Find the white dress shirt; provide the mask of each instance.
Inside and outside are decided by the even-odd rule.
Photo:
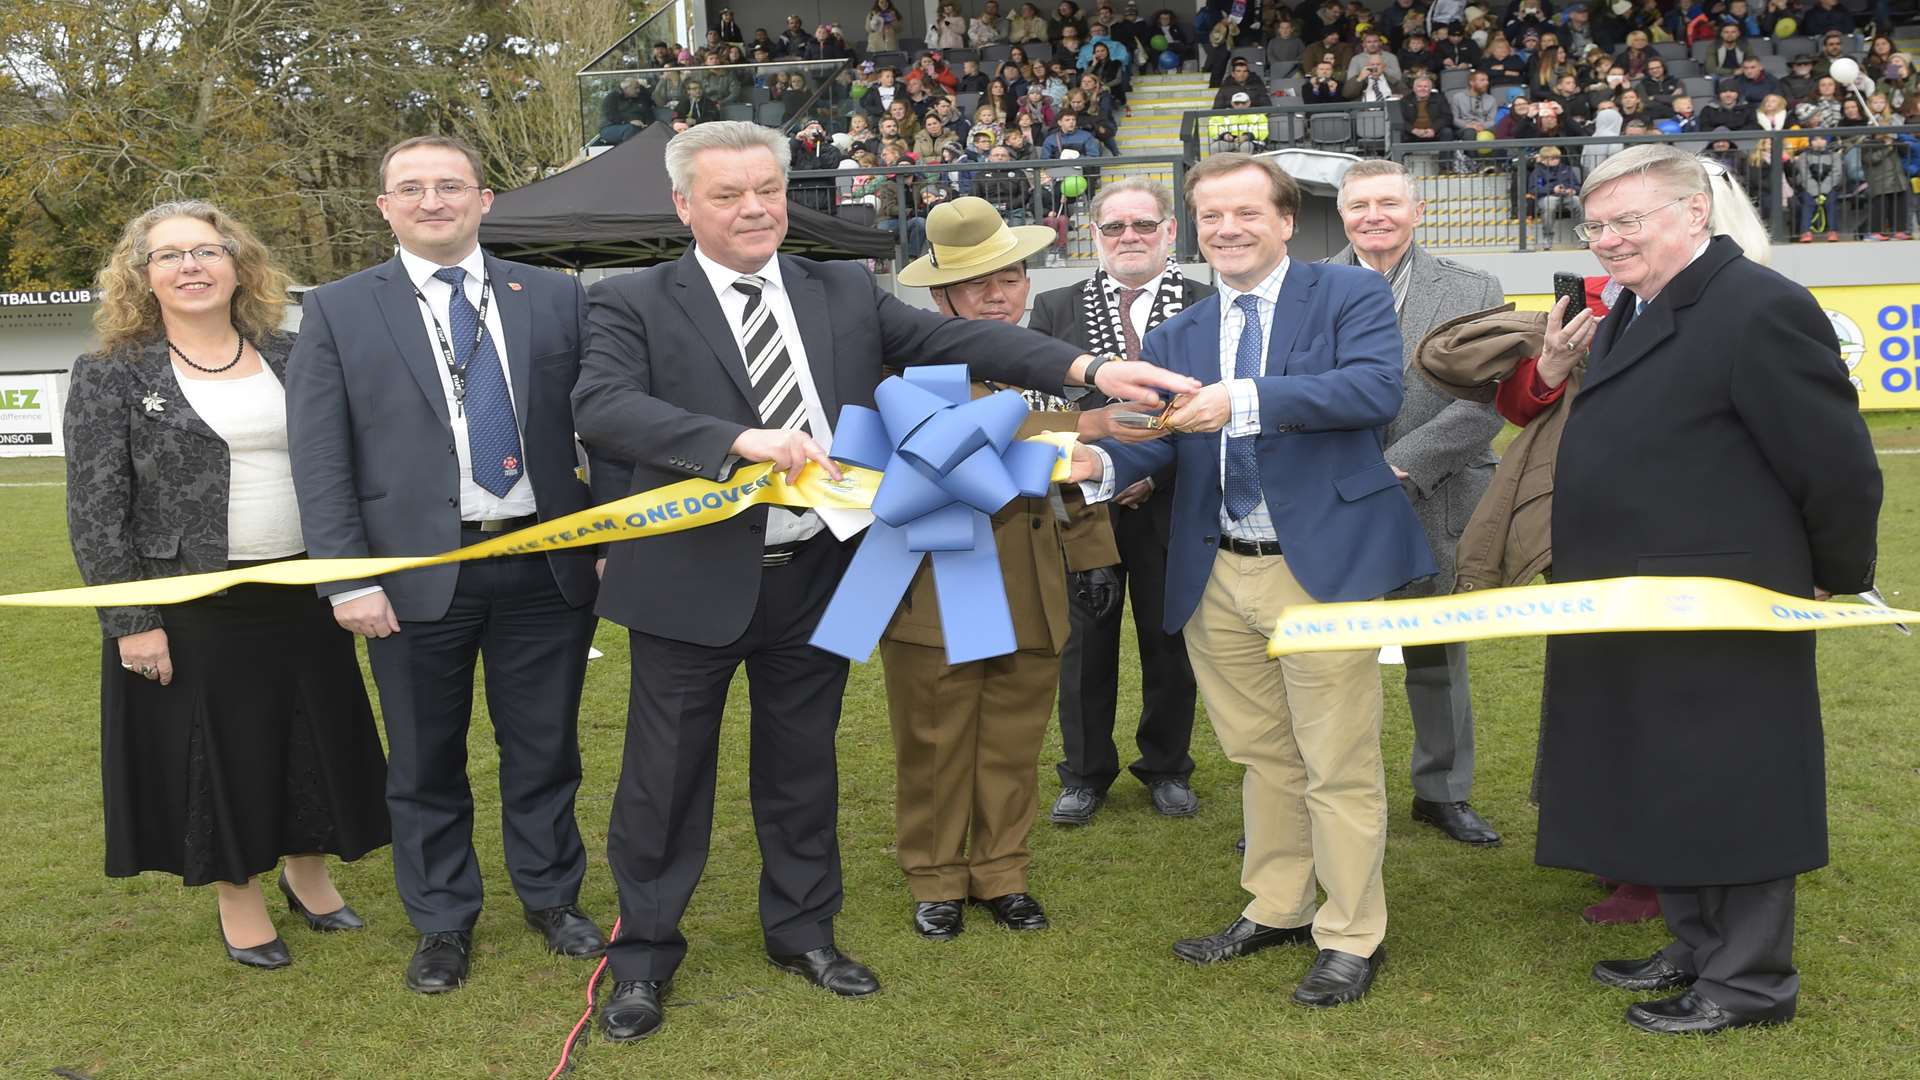
[[[1277,301],[1291,262],[1289,255],[1259,284],[1244,293],[1219,280],[1220,314],[1218,346],[1221,380],[1228,390],[1232,414],[1219,436],[1220,484],[1224,494],[1227,438],[1260,434],[1258,386],[1252,379],[1234,377],[1244,318],[1237,300],[1243,295],[1255,295],[1263,345],[1262,357],[1264,366],[1273,331]],[[1277,535],[1264,496],[1252,512],[1238,521],[1231,520],[1223,500],[1219,519],[1224,535],[1248,541],[1277,541]],[[1115,493],[1112,460],[1098,445],[1089,447],[1102,461],[1102,479],[1083,483],[1083,493],[1089,503],[1111,499]]]
[[[458,351],[462,346],[455,341],[449,314],[451,286],[433,276],[443,266],[401,248],[400,257],[409,279],[426,302],[417,304],[447,406],[458,463],[460,508],[462,521],[482,521],[523,517],[537,512],[530,468],[523,467],[519,478],[505,496],[495,496],[473,480],[466,419],[453,393],[452,379],[439,346],[435,320],[445,332],[448,344]],[[486,314],[487,332],[492,338],[511,402],[512,381],[507,359],[507,340],[500,317],[499,292],[506,287],[497,281]],[[463,284],[468,301],[478,309],[486,271],[482,251],[477,247],[457,264],[466,272]],[[523,459],[528,455],[523,431],[521,441]]]
[[[1127,319],[1137,338],[1143,342],[1156,298],[1161,287],[1165,272],[1163,271],[1141,286],[1142,292],[1122,315]],[[1109,295],[1109,302],[1117,306],[1119,294],[1128,287],[1109,274],[1105,279]]]
[[[505,496],[496,496],[473,481],[466,419],[455,394],[436,330],[435,319],[456,354],[461,347],[455,340],[449,313],[451,285],[432,276],[444,266],[400,247],[399,256],[410,281],[424,302],[416,301],[444,398],[457,460],[460,520],[474,522],[524,517],[537,513],[530,468],[523,465],[520,477]],[[505,286],[494,282],[496,294],[488,304],[485,320],[512,403],[512,381],[497,291]],[[456,264],[467,272],[462,282],[469,302],[478,309],[486,272],[483,253],[478,246]],[[382,590],[379,585],[337,593],[329,597],[334,607]],[[523,463],[528,454],[524,428],[521,424],[521,442]],[[520,412],[516,404],[516,424],[520,424]]]
[[[808,427],[815,441],[830,449],[833,436],[812,375],[805,347],[776,255],[753,275],[763,280],[762,300],[778,327],[802,392]],[[825,526],[832,528],[836,536],[845,539],[871,521],[871,515],[860,511],[824,512],[812,510],[800,512],[770,506],[764,541],[769,546],[798,542],[813,537]],[[720,264],[695,247],[694,258],[707,277],[729,325],[734,340],[744,356],[744,316],[748,297],[732,286],[747,276]]]

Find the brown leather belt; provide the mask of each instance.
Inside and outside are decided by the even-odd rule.
[[[479,521],[461,521],[461,530],[491,534],[510,532],[537,524],[538,520],[537,515],[526,515],[514,518]]]

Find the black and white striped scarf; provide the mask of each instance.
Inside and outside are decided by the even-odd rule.
[[[1103,269],[1096,272],[1082,287],[1083,320],[1088,332],[1088,352],[1096,356],[1108,354],[1125,355],[1125,336],[1117,299],[1122,286]],[[1150,331],[1174,316],[1184,308],[1184,278],[1177,264],[1169,260],[1147,318],[1146,330]]]

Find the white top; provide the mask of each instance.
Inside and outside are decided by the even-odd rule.
[[[695,247],[695,260],[707,277],[728,323],[737,346],[745,354],[744,317],[748,296],[733,287],[734,283],[752,275],[762,279],[762,301],[777,324],[802,393],[808,428],[816,442],[830,450],[833,436],[816,386],[788,291],[784,286],[777,254],[753,275],[742,274],[716,262]],[[836,536],[844,540],[872,521],[871,515],[864,511],[797,512],[770,506],[764,541],[769,546],[801,541],[816,535],[823,526],[831,527]]]
[[[174,368],[181,391],[197,414],[230,448],[230,486],[228,502],[228,558],[239,562],[285,558],[305,550],[288,453],[285,393],[278,379],[264,365],[259,373],[239,379],[196,379]]]
[[[1144,342],[1148,322],[1165,273],[1164,269],[1141,286],[1141,291],[1126,311],[1122,313],[1135,333],[1136,338]],[[1129,288],[1110,273],[1107,278],[1108,287],[1112,290],[1112,301],[1117,305],[1119,294]]]
[[[473,481],[466,420],[454,397],[451,377],[439,347],[434,321],[437,317],[451,347],[457,350],[449,314],[452,287],[432,275],[443,266],[401,248],[399,254],[408,276],[426,303],[417,305],[446,403],[459,468],[459,496],[462,521],[481,521],[515,518],[534,514],[537,509],[529,469],[523,466],[520,478],[504,497],[497,497]],[[494,293],[486,313],[487,333],[492,337],[511,402],[513,393],[510,367],[507,362],[507,342],[500,316],[500,292],[506,288],[505,282],[493,282]],[[463,283],[468,301],[478,309],[486,270],[481,250],[477,247],[456,265],[467,271]],[[521,421],[522,459],[528,457],[524,425]],[[515,401],[516,418],[525,414]]]

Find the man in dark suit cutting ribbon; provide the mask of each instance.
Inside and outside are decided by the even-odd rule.
[[[880,984],[867,968],[836,950],[832,923],[841,903],[834,743],[848,663],[808,643],[850,557],[848,538],[865,524],[858,512],[754,509],[711,527],[616,545],[610,553],[599,612],[630,629],[632,676],[626,753],[612,816],[608,850],[622,899],[622,929],[608,952],[617,987],[601,1019],[610,1039],[634,1039],[655,1032],[664,1018],[660,998],[688,948],[678,926],[709,850],[719,725],[733,673],[745,663],[752,705],[751,792],[762,861],[760,908],[766,950],[772,962],[844,997],[874,993]],[[694,234],[695,248],[676,262],[601,282],[590,294],[591,343],[573,406],[583,439],[631,465],[630,491],[693,477],[723,479],[742,461],[770,461],[795,474],[810,461],[838,476],[825,450],[843,404],[870,405],[885,363],[966,363],[981,378],[1053,392],[1087,382],[1114,396],[1143,401],[1196,388],[1196,381],[1138,362],[1100,358],[1013,326],[951,318],[908,306],[880,291],[864,268],[777,255],[786,231],[786,174],[791,144],[777,132],[744,122],[714,122],[676,135],[665,156],[677,210]]]

